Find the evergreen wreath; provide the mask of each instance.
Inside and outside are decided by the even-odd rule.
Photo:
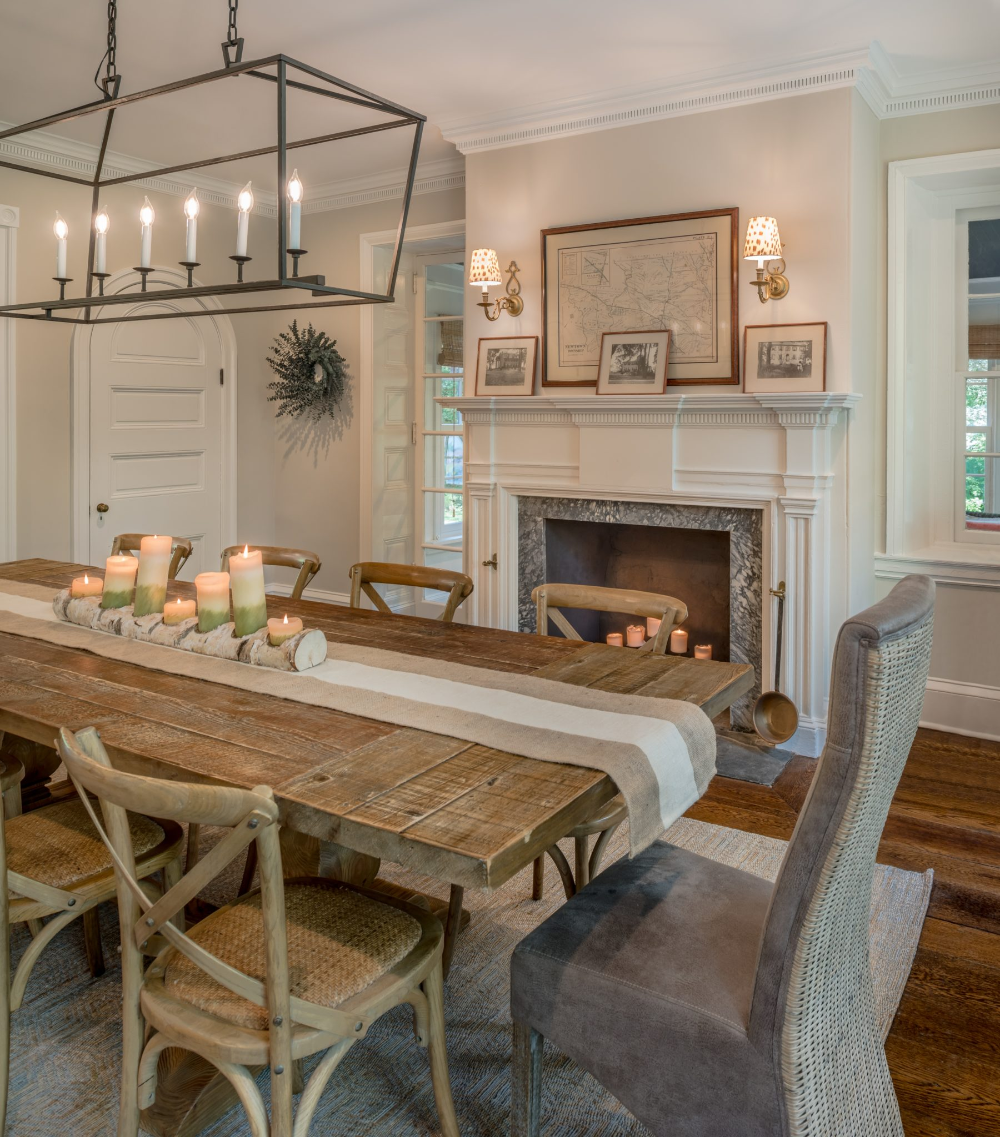
[[[277,417],[301,415],[317,420],[326,415],[334,417],[343,394],[348,373],[346,361],[336,349],[336,343],[324,331],[317,332],[310,323],[305,331],[300,331],[294,320],[289,329],[279,334],[270,348],[266,362],[278,378],[268,385],[268,401],[278,402]]]

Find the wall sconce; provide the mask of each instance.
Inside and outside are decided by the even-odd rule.
[[[757,278],[750,283],[757,288],[760,302],[765,304],[768,299],[780,300],[788,294],[789,282],[784,274],[785,262],[781,254],[782,247],[776,220],[770,217],[753,217],[748,221],[743,259],[757,261]]]
[[[519,270],[516,262],[511,261],[507,270],[509,276],[506,286],[506,295],[491,303],[488,292],[489,286],[499,286],[502,282],[497,251],[490,249],[478,249],[473,252],[471,262],[469,284],[482,287],[482,300],[477,304],[483,308],[488,320],[493,321],[499,318],[500,313],[505,310],[513,317],[519,316],[523,310],[523,301],[520,295],[521,287],[516,275]]]

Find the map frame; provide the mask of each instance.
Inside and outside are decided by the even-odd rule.
[[[715,233],[715,290],[708,305],[714,314],[714,327],[702,335],[713,343],[712,358],[698,357],[700,362],[686,362],[684,354],[672,348],[667,384],[740,384],[738,318],[738,207],[726,208],[551,228],[541,231],[543,335],[541,357],[541,383],[542,387],[596,386],[599,362],[566,365],[561,335],[559,283],[566,271],[595,289],[586,331],[588,342],[615,328],[601,326],[601,305],[608,302],[598,293],[611,286],[611,272],[621,272],[618,260],[611,264],[609,249],[616,259],[628,260],[628,250],[636,248],[635,261],[641,263],[643,245],[647,250],[670,244],[672,238],[697,239]],[[651,318],[650,329],[669,327],[676,345],[678,326]],[[574,343],[571,349],[579,351],[581,345]],[[586,299],[588,290],[579,286]]]

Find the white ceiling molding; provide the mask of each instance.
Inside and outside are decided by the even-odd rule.
[[[445,139],[455,144],[461,153],[469,154],[736,106],[839,88],[856,86],[878,117],[883,118],[1000,102],[1000,63],[902,77],[877,40],[868,49],[815,55],[744,71],[706,72],[678,83],[613,91],[509,110],[496,116],[477,120],[445,119],[439,123]]]
[[[34,131],[0,141],[0,157],[82,177],[93,177],[99,153],[98,147],[42,131]],[[304,207],[305,213],[317,213],[403,197],[407,172],[405,167],[369,176],[322,184],[312,188]],[[178,175],[141,178],[133,184],[172,196],[186,197],[193,186],[197,186],[202,203],[235,209],[238,194],[243,184],[210,177],[198,170],[178,179]],[[465,187],[464,159],[458,157],[418,166],[414,195]],[[164,164],[109,151],[104,166],[105,177],[117,177],[156,169]],[[254,212],[267,217],[276,217],[277,201],[273,192],[255,190]],[[0,131],[16,124],[0,122]]]

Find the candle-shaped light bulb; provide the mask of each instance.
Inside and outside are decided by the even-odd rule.
[[[143,205],[140,210],[139,214],[141,225],[141,247],[140,268],[151,268],[151,253],[152,225],[155,219],[155,212],[148,198],[145,196]]]
[[[101,274],[106,273],[106,240],[110,225],[110,219],[107,209],[102,207],[95,219],[94,224],[96,234],[94,272]]]
[[[236,255],[240,257],[247,257],[249,212],[253,209],[254,199],[250,181],[238,194],[238,226]]]
[[[185,260],[190,264],[196,263],[197,221],[200,210],[200,202],[198,198],[196,188],[194,188],[185,200],[183,208],[186,219],[186,245]]]
[[[67,249],[68,225],[57,211],[55,221],[53,225],[53,232],[57,240],[57,252],[56,277],[64,280],[67,276]]]
[[[301,245],[301,206],[304,189],[303,184],[295,168],[288,183],[287,192],[289,203],[289,248],[294,249],[299,249]]]

